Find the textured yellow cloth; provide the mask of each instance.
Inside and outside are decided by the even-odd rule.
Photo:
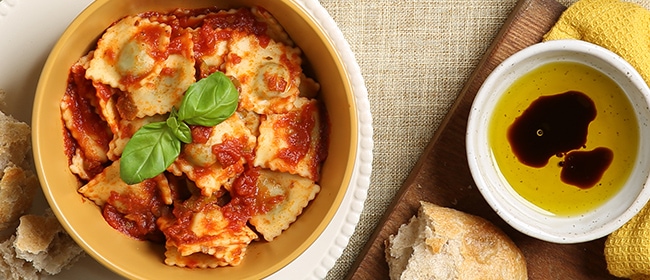
[[[568,8],[549,32],[544,36],[544,40],[567,39],[579,39],[599,45],[615,52],[632,64],[650,85],[650,11],[636,4],[617,0],[580,0]],[[607,238],[604,251],[608,269],[612,275],[635,279],[650,279],[650,206],[646,205],[634,218]]]
[[[638,4],[616,0],[580,0],[568,8],[549,32],[544,36],[544,40],[569,39],[577,39],[587,41],[604,47],[616,53],[628,61],[642,76],[650,84],[650,11]]]
[[[604,251],[608,269],[612,275],[635,279],[650,279],[650,207],[646,207],[630,221],[610,235],[606,241]]]

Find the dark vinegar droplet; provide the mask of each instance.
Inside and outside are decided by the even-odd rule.
[[[596,185],[601,180],[602,176],[613,160],[613,153],[609,148],[600,147],[590,151],[575,151],[568,153],[565,158],[561,173],[561,180],[566,183],[584,189],[590,188]]]
[[[583,147],[586,142],[589,123],[596,118],[596,109],[592,100],[583,93],[575,91],[569,91],[564,93],[550,96],[543,96],[534,101],[514,122],[508,129],[508,138],[514,153],[521,162],[532,167],[542,167],[546,165],[550,157]]]

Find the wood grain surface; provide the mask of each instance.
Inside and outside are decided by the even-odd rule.
[[[553,0],[520,0],[460,93],[457,99],[394,199],[372,235],[347,275],[347,279],[388,279],[388,268],[384,255],[384,241],[412,216],[416,214],[421,199],[440,205],[453,208],[486,218],[505,231],[524,253],[528,265],[529,279],[616,279],[607,272],[605,260],[603,254],[604,238],[591,242],[576,244],[553,244],[523,235],[506,224],[489,206],[476,187],[470,173],[465,152],[465,136],[466,124],[471,104],[480,86],[494,68],[505,59],[519,50],[541,41],[543,36],[553,25],[566,7]]]

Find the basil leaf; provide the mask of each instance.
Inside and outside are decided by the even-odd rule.
[[[184,96],[178,112],[178,119],[190,125],[215,126],[229,117],[234,113],[238,105],[239,94],[236,88],[230,79],[221,72],[215,72],[209,76],[200,80],[189,87]]]
[[[214,126],[222,122],[234,113],[238,105],[239,93],[230,79],[221,72],[217,72],[191,85],[186,92],[184,96],[178,111],[173,108],[166,122],[160,122],[148,124],[139,129],[128,142],[122,154],[120,165],[120,177],[128,184],[135,184],[147,179],[152,178],[165,171],[175,160],[180,155],[181,143],[192,143],[192,137],[189,125]]]
[[[178,138],[181,142],[186,143],[191,143],[192,141],[192,136],[190,127],[185,123],[180,121],[172,114],[166,121],[167,125],[177,139]]]
[[[175,136],[171,129],[168,127],[166,122],[157,122],[145,125],[134,134],[125,147],[122,154],[120,162],[120,176],[125,183],[130,184],[135,184],[141,182],[146,179],[152,178],[165,171],[174,161],[180,153],[181,147],[181,142]]]

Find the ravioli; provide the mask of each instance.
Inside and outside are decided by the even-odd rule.
[[[118,160],[122,153],[124,148],[135,132],[143,126],[147,124],[156,122],[160,122],[165,120],[164,116],[160,115],[154,115],[141,118],[137,118],[133,120],[129,120],[121,119],[115,124],[115,130],[113,133],[113,138],[109,144],[109,150],[107,155],[112,161]]]
[[[269,114],[261,121],[254,165],[277,171],[296,174],[315,181],[319,181],[320,164],[325,159],[327,150],[327,139],[322,138],[326,134],[323,114],[316,100],[300,98],[296,103],[296,108],[285,114]]]
[[[134,185],[128,185],[119,178],[119,159],[106,168],[98,175],[78,190],[85,197],[90,199],[102,209],[102,214],[109,225],[129,236],[139,240],[154,240],[159,239],[160,233],[156,226],[156,219],[167,211],[168,205],[172,203],[171,192],[167,178],[162,174]]]
[[[167,250],[165,262],[172,265],[195,267],[209,267],[231,265],[235,266],[240,263],[245,253],[248,244],[258,238],[256,233],[251,230],[246,224],[237,223],[224,217],[220,207],[212,202],[210,198],[202,197],[193,197],[176,206],[172,215],[164,216],[158,219],[158,225],[167,238],[165,245]],[[208,259],[209,264],[199,265],[189,261],[195,258]]]
[[[129,185],[125,183],[120,179],[119,170],[119,160],[113,162],[110,166],[106,167],[103,172],[96,176],[86,184],[81,187],[78,191],[85,197],[91,200],[102,208],[109,200],[110,196],[114,194],[125,195],[141,199],[150,199],[150,194],[146,193],[143,185],[152,184],[157,187],[162,196],[162,200],[167,204],[172,204],[171,192],[166,177],[161,175],[134,185]],[[118,209],[123,213],[129,212],[127,205],[117,205]]]
[[[277,204],[272,205],[268,212],[258,214],[251,217],[250,222],[255,228],[267,241],[271,241],[278,236],[294,222],[311,200],[315,198],[316,194],[320,191],[320,186],[316,184],[311,180],[296,175],[266,170],[261,170],[257,185],[261,195],[267,199],[276,197],[280,197]]]
[[[183,33],[176,38],[172,37],[172,28],[164,23],[152,22],[148,19],[135,16],[129,16],[119,21],[109,28],[99,40],[97,46],[86,73],[87,77],[94,81],[106,84],[123,92],[118,98],[117,105],[118,110],[122,117],[130,120],[156,114],[164,114],[170,112],[172,107],[179,104],[185,91],[195,80],[195,74],[192,37],[190,33]],[[172,39],[175,44],[170,46]]]
[[[132,87],[123,95],[120,96],[117,102],[118,109],[123,118],[130,119],[141,118],[158,114],[165,114],[171,112],[172,107],[179,106],[186,89],[195,81],[194,75],[195,71],[193,58],[188,58],[181,55],[173,54],[167,58],[163,64],[163,68],[159,74],[142,80],[141,85]]]
[[[209,196],[218,190],[230,180],[243,172],[244,164],[248,162],[252,155],[256,142],[256,138],[247,127],[240,114],[236,113],[223,122],[211,128],[195,128],[210,132],[205,142],[198,140],[194,137],[195,142],[185,145],[182,149],[181,155],[177,159],[167,170],[178,176],[184,174],[191,180],[192,180],[205,196]]]
[[[198,73],[200,77],[206,77],[212,73],[219,71],[225,60],[225,56],[227,53],[228,40],[221,38],[218,33],[222,31],[221,29],[214,30],[210,25],[204,25],[193,31],[194,44],[200,51],[196,53],[195,57],[196,57],[199,67],[198,66],[200,72]]]
[[[225,73],[236,78],[240,84],[240,106],[244,109],[260,114],[283,113],[293,108],[293,103],[299,95],[299,91],[302,59],[300,50],[268,39],[262,39],[253,35],[236,33],[229,44],[229,51],[224,66]]]
[[[294,47],[294,42],[275,18],[269,12],[264,9],[261,9],[257,7],[252,7],[251,12],[258,21],[266,24],[267,28],[265,33],[272,39],[277,42],[283,43],[285,45],[289,46]]]
[[[156,77],[162,69],[166,56],[166,50],[169,46],[171,34],[171,27],[158,23],[154,23],[147,19],[136,16],[127,16],[108,28],[98,41],[96,50],[86,74],[89,79],[106,84],[124,91],[140,86],[139,81],[148,77]]]
[[[70,163],[70,168],[73,173],[78,175],[83,179],[88,180],[101,171],[102,165],[109,161],[108,154],[107,156],[111,134],[110,128],[106,126],[104,119],[98,113],[96,107],[98,102],[92,82],[83,79],[85,72],[83,58],[82,61],[74,64],[71,69],[68,81],[68,86],[60,104],[61,114],[62,120],[67,133],[66,136],[73,144],[74,149],[71,154]]]

